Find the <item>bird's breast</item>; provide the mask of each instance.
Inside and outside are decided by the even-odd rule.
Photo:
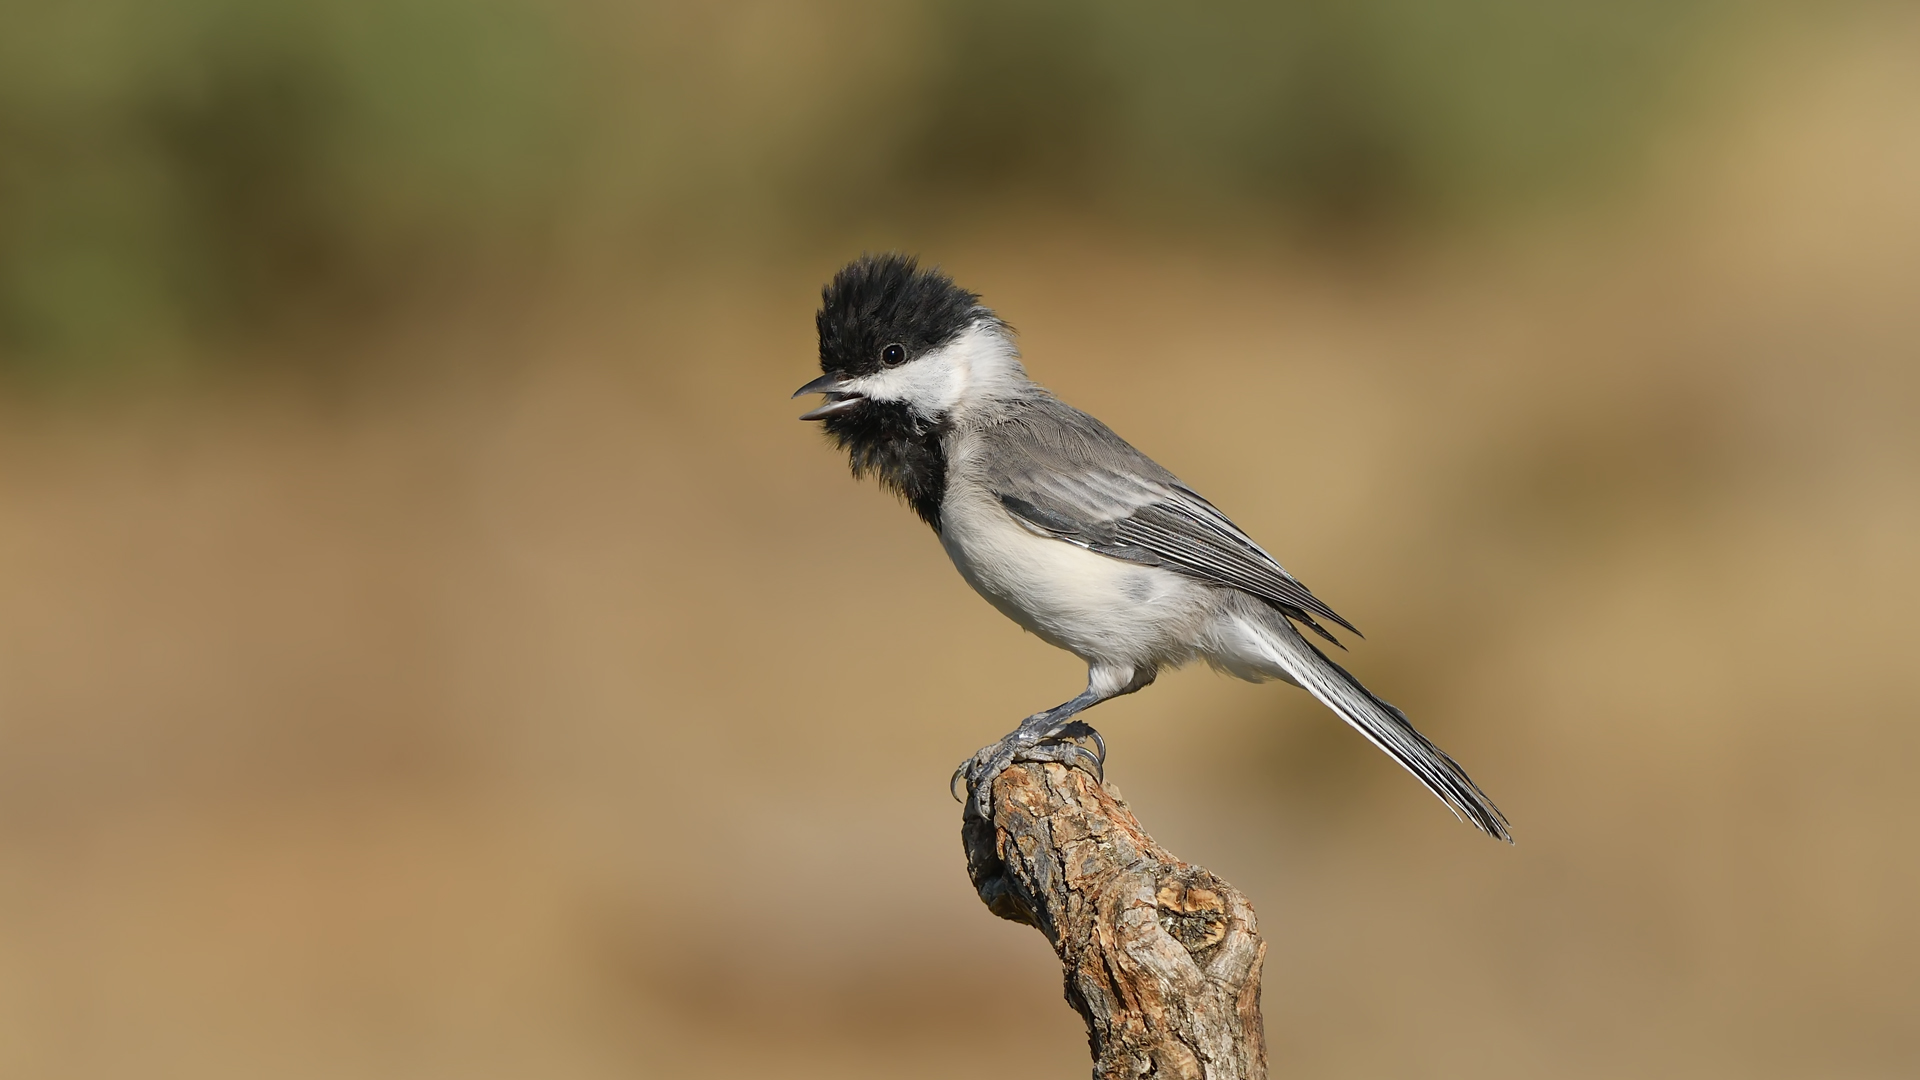
[[[1091,662],[1097,661],[1177,663],[1190,655],[1205,601],[1201,586],[1172,571],[1118,560],[1030,530],[1006,512],[991,492],[972,484],[950,486],[941,511],[941,542],[964,579],[1001,612],[1032,633]]]

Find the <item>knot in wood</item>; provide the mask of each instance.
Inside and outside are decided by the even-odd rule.
[[[1162,929],[1191,954],[1196,954],[1221,942],[1227,934],[1228,920],[1226,904],[1213,884],[1211,876],[1202,871],[1166,878],[1159,884],[1156,895],[1157,916]]]

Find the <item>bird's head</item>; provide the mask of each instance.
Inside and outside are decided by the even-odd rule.
[[[1008,328],[979,299],[936,268],[921,269],[911,256],[890,253],[863,256],[844,266],[824,288],[816,319],[822,375],[799,389],[794,396],[821,392],[827,400],[800,419],[824,421],[829,434],[844,445],[856,447],[871,438],[896,435],[899,428],[921,433],[943,425],[957,410],[1026,382]]]

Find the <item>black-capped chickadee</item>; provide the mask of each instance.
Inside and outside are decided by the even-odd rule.
[[[827,401],[800,418],[823,421],[826,433],[849,454],[855,476],[876,475],[932,527],[963,578],[996,608],[1037,637],[1082,658],[1090,666],[1086,691],[1058,706],[1035,714],[956,770],[982,816],[990,816],[991,781],[1014,760],[1074,763],[1100,773],[1105,745],[1076,715],[1096,703],[1149,686],[1160,670],[1198,659],[1245,680],[1281,679],[1307,690],[1481,831],[1512,841],[1504,815],[1455,762],[1416,730],[1401,711],[1374,695],[1303,636],[1295,624],[1338,646],[1319,619],[1359,633],[1205,499],[1099,422],[1028,379],[1007,324],[937,269],[920,269],[910,256],[887,254],[857,258],[825,285],[817,323],[822,374],[794,394],[824,393]],[[1085,738],[1101,747],[1098,758],[1079,743]]]

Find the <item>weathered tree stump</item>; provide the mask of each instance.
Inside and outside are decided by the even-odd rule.
[[[1258,987],[1265,950],[1251,906],[1238,891],[1206,870],[1179,861],[1150,838],[1123,802],[1083,770],[1050,764],[1014,764],[994,782],[992,822],[982,820],[968,798],[961,831],[970,875],[981,899],[995,915],[1041,929],[1063,962],[1066,999],[1086,1021],[1096,1080],[1149,1077],[1188,1080],[1259,1080],[1267,1075]]]

